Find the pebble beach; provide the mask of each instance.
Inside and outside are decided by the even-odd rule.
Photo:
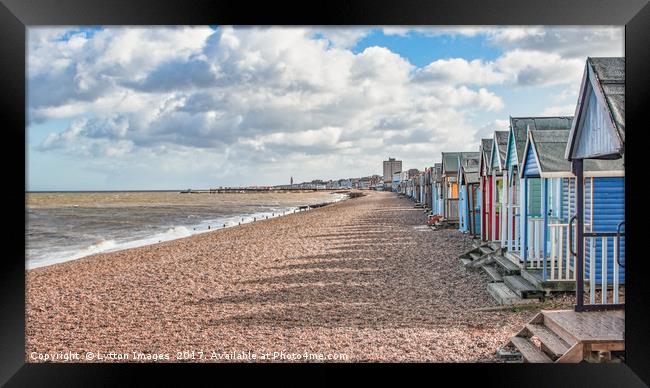
[[[480,271],[465,270],[457,256],[471,248],[471,238],[454,229],[433,230],[426,226],[426,214],[409,199],[390,192],[365,191],[366,195],[315,209],[171,241],[79,259],[26,271],[26,362],[42,362],[34,354],[80,353],[170,355],[156,361],[223,362],[260,360],[211,358],[207,354],[336,354],[339,362],[498,362],[494,353],[542,307],[500,309],[486,290],[487,276]],[[77,362],[152,362],[151,357],[139,359],[113,357],[82,359]],[[301,362],[305,359],[278,357],[268,361]]]

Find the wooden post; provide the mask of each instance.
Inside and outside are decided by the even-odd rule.
[[[546,178],[542,178],[542,201],[543,223],[542,237],[543,239],[542,245],[543,267],[543,278],[545,282],[547,279],[547,238],[548,220],[547,201],[548,185],[548,181]]]
[[[507,209],[507,215],[506,213],[507,220],[506,224],[507,232],[508,239],[507,246],[508,251],[513,251],[513,241],[514,235],[513,230],[514,224],[513,213],[514,183],[516,178],[513,171],[512,176],[508,175],[508,186]]]
[[[584,206],[584,190],[583,167],[583,159],[574,159],[572,163],[573,172],[576,177],[576,300],[575,311],[583,311],[584,275],[584,247],[583,238]]]
[[[486,227],[484,217],[485,219],[485,183],[485,179],[482,174],[480,177],[480,183],[479,187],[481,194],[480,218],[480,224],[481,238],[483,241],[487,240],[485,229]]]
[[[496,173],[493,169],[492,176],[492,181],[491,188],[492,186],[491,197],[491,218],[490,222],[491,228],[491,241],[496,241]]]
[[[500,234],[501,246],[506,248],[507,238],[507,223],[508,219],[506,207],[507,206],[508,190],[508,181],[509,183],[507,170],[502,172],[502,188],[503,188],[501,204],[500,223]]]
[[[527,209],[528,179],[522,178],[520,182],[522,183],[521,189],[522,191],[522,200],[520,204],[520,223],[522,224],[523,232],[521,236],[521,256],[524,262],[524,268],[526,264],[527,254],[527,236],[528,232],[527,217],[528,216]]]

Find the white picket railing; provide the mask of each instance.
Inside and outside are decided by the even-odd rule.
[[[573,241],[573,249],[575,252],[575,238],[570,238],[575,236],[575,224],[573,230],[573,235],[569,236],[570,224],[566,223],[554,223],[549,225],[550,250],[547,256],[547,279],[551,281],[576,281],[575,266],[575,257],[568,242]]]
[[[609,303],[618,304],[621,291],[619,280],[620,271],[619,258],[619,248],[616,242],[617,236],[607,235],[598,236],[585,236],[585,263],[588,259],[589,267],[585,266],[585,283],[589,289],[589,296],[590,304],[607,304]],[[608,274],[609,266],[612,266],[612,285],[609,284]],[[596,291],[599,288],[601,292],[601,300],[596,303]],[[600,279],[597,279],[597,264],[599,260],[600,264]],[[596,245],[600,241],[600,255],[597,254]],[[611,259],[609,253],[612,252]],[[586,256],[589,252],[589,257]]]
[[[507,234],[506,232],[507,243],[506,244],[508,251],[516,253],[520,251],[519,226],[519,221],[520,217],[519,210],[519,205],[513,204],[508,204],[507,206],[508,210],[507,214],[508,218],[507,223]]]
[[[542,268],[544,255],[543,254],[543,237],[544,219],[540,217],[532,217],[527,220],[528,224],[527,233],[527,247],[526,268],[530,268],[535,269]]]

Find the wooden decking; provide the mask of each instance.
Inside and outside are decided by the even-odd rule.
[[[543,310],[532,319],[516,336],[512,337],[510,343],[520,351],[524,362],[540,362],[573,363],[585,361],[596,361],[611,360],[611,351],[625,351],[624,337],[625,327],[624,310],[577,312],[573,310]],[[532,337],[536,337],[538,341],[531,341]]]
[[[576,312],[573,310],[553,310],[551,311],[542,311],[545,321],[549,320],[561,327],[578,342],[587,343],[619,342],[624,343],[625,319],[624,310],[583,312]]]

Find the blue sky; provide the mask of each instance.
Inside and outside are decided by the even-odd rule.
[[[28,69],[27,190],[115,190],[201,188],[231,185],[261,185],[286,183],[291,175],[297,181],[354,177],[381,173],[381,161],[390,156],[402,159],[404,168],[423,168],[439,161],[441,151],[477,150],[480,138],[506,128],[508,116],[573,115],[586,56],[623,56],[623,27],[386,27],[243,28],[199,27],[156,27],[28,28]]]

